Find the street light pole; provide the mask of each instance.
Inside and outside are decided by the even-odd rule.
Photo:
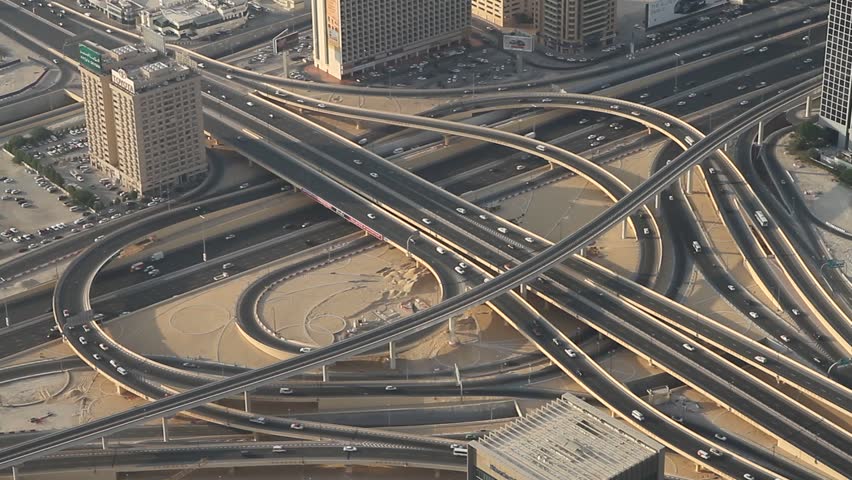
[[[414,239],[420,236],[420,231],[416,230],[407,238],[406,243],[406,257],[410,258],[410,244],[414,242]]]
[[[676,59],[675,71],[674,86],[674,93],[678,93],[678,78],[680,61],[680,57],[681,57],[679,53],[675,52],[674,55]]]
[[[206,240],[206,236],[205,227],[206,219],[203,215],[199,214],[199,216],[202,220],[201,226],[202,236],[202,245],[203,249],[202,256],[202,261],[205,262],[207,261]]]

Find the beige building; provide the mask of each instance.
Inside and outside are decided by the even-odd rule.
[[[621,421],[611,418],[596,408],[566,393],[560,398],[496,431],[468,445],[468,480],[662,480],[664,476],[665,446]]]
[[[200,78],[188,68],[161,57],[152,48],[140,46],[125,46],[110,50],[88,41],[80,45],[81,74],[92,164],[122,186],[124,190],[134,190],[144,194],[158,195],[180,184],[186,183],[204,174],[207,168],[204,144]]]
[[[539,4],[535,17],[540,42],[546,49],[557,52],[568,53],[579,52],[584,46],[610,43],[615,38],[616,0],[538,0]]]
[[[536,0],[471,0],[472,16],[489,23],[497,27],[513,27],[533,23],[533,21],[538,1]]]
[[[314,63],[317,68],[337,78],[342,78],[358,71],[369,69],[460,41],[468,32],[471,16],[470,0],[316,0],[312,2]]]

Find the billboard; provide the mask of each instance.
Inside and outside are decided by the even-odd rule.
[[[83,44],[79,44],[79,59],[81,64],[87,68],[97,73],[103,73],[102,62],[102,57],[100,52]]]
[[[704,10],[728,3],[728,0],[658,0],[647,4],[646,27],[651,28],[673,21]]]
[[[326,0],[326,22],[327,38],[329,45],[335,48],[340,48],[340,11],[339,0]]]
[[[532,52],[534,42],[531,36],[517,34],[503,35],[503,49],[507,51],[522,52]]]

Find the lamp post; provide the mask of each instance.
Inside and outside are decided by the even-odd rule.
[[[206,234],[205,229],[206,217],[201,214],[197,215],[202,219],[201,227],[202,235],[202,249],[203,247],[202,256],[202,262],[207,262],[206,239]]]
[[[679,66],[681,62],[680,58],[681,56],[679,53],[675,52],[674,54],[676,61],[675,68],[674,89],[674,93],[678,93],[678,82]]]
[[[410,244],[414,243],[414,239],[419,237],[420,235],[420,231],[416,230],[407,238],[406,243],[406,257],[410,257]]]

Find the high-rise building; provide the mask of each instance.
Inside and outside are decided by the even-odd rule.
[[[90,158],[94,167],[104,172],[126,190],[134,190],[143,194],[160,194],[176,185],[186,183],[204,174],[207,168],[204,144],[200,80],[189,68],[159,56],[157,51],[149,47],[128,45],[109,50],[86,40],[80,44],[80,69],[89,138]]]
[[[342,78],[355,72],[372,68],[425,52],[433,48],[449,45],[459,41],[465,36],[470,25],[471,13],[470,0],[314,0],[312,4],[314,59],[316,67],[336,78]]]
[[[535,10],[537,4],[537,0],[472,0],[471,4],[472,10],[472,16],[482,20],[498,27],[512,27],[525,24],[532,24]]]
[[[664,475],[665,446],[621,421],[609,417],[590,405],[566,393],[560,398],[479,440],[470,443],[468,447],[468,480],[662,480]]]
[[[616,0],[538,0],[538,8],[536,14],[536,24],[539,34],[539,40],[546,48],[557,52],[574,53],[580,51],[584,46],[607,43],[615,38]]]
[[[848,0],[831,0],[829,8],[825,57],[820,108],[820,121],[838,132],[839,148],[849,149],[850,127],[852,123],[852,2]]]

